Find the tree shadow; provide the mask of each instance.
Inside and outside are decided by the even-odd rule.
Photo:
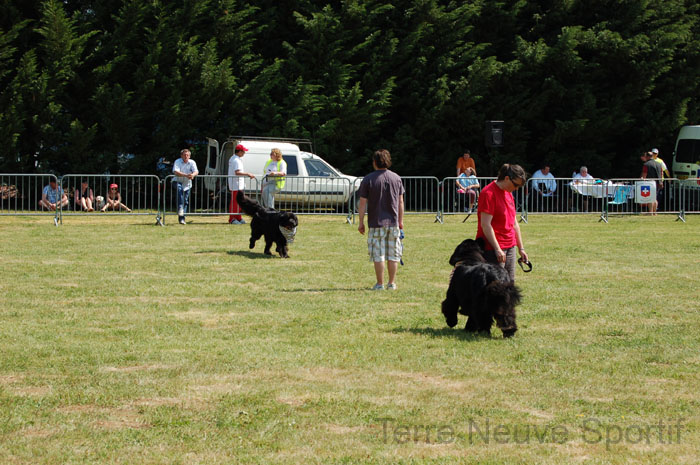
[[[415,328],[394,328],[391,332],[398,333],[411,333],[417,335],[426,336],[434,338],[439,338],[452,337],[466,342],[497,339],[489,334],[467,332],[462,328],[457,327],[453,328],[446,327],[440,328],[427,327],[419,328],[413,327]]]

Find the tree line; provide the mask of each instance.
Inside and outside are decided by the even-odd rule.
[[[200,165],[206,161],[205,137],[224,139],[230,134],[311,138],[316,152],[346,173],[360,175],[371,169],[368,155],[376,148],[388,148],[395,158],[394,169],[402,175],[452,176],[457,157],[468,147],[476,160],[479,175],[493,175],[502,162],[520,163],[532,173],[544,159],[550,162],[554,175],[564,177],[584,163],[594,176],[637,176],[641,152],[657,146],[669,162],[676,132],[681,125],[699,122],[700,79],[699,4],[694,0],[439,1],[435,0],[304,0],[292,1],[184,0],[180,2],[121,0],[25,0],[0,4],[0,172],[100,173],[105,171],[153,173],[158,157],[175,158],[182,147],[191,146]],[[504,120],[504,147],[485,148],[484,121]]]

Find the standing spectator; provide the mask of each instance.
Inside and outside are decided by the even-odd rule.
[[[128,212],[132,211],[126,205],[122,203],[122,198],[120,193],[118,190],[118,185],[115,183],[110,184],[108,193],[105,199],[105,204],[101,210],[103,212],[109,209],[115,211],[124,209]]]
[[[476,175],[475,161],[472,157],[471,159],[470,150],[466,149],[461,157],[457,161],[457,171],[456,176],[459,176],[466,171],[466,168],[471,168],[475,177]]]
[[[62,187],[58,186],[56,180],[52,178],[49,180],[49,184],[44,187],[42,193],[42,198],[39,202],[39,204],[43,209],[55,211],[58,207],[60,201],[60,208],[63,209],[69,205],[69,200]]]
[[[526,174],[522,167],[516,165],[504,164],[499,170],[497,180],[492,182],[482,190],[478,206],[478,228],[476,238],[483,238],[486,243],[485,257],[487,261],[504,267],[509,274],[511,281],[515,281],[516,246],[519,251],[520,257],[527,262],[528,256],[524,248],[519,225],[516,219],[516,212],[515,203],[512,193],[526,183]]]
[[[657,211],[660,209],[665,210],[665,208],[661,208],[664,204],[664,198],[666,191],[665,187],[664,176],[668,178],[672,177],[665,164],[664,160],[659,157],[659,151],[657,148],[653,148],[651,152],[652,157],[654,161],[658,163],[659,167],[660,179],[661,179],[659,188],[657,191]]]
[[[231,195],[229,206],[229,213],[231,214],[229,218],[229,224],[246,224],[240,213],[241,211],[237,201],[236,197],[238,190],[243,191],[245,187],[245,181],[242,176],[247,176],[254,180],[254,175],[244,171],[242,159],[248,150],[243,145],[239,144],[235,148],[235,154],[229,159],[228,176],[228,185]]]
[[[76,209],[81,209],[79,210],[90,212],[94,211],[93,204],[94,206],[94,195],[93,191],[89,186],[88,180],[82,180],[80,188],[75,190],[75,203]]]
[[[667,166],[664,161],[664,160],[659,157],[659,151],[657,148],[653,148],[651,152],[652,157],[655,161],[661,165],[661,169],[660,172],[663,180],[664,173],[666,177],[670,178],[672,177],[670,173],[667,168]]]
[[[176,180],[177,188],[177,203],[179,222],[181,224],[186,224],[185,215],[188,211],[189,205],[189,199],[192,186],[192,179],[198,175],[198,169],[195,161],[191,159],[191,153],[189,149],[183,149],[180,153],[180,158],[176,160],[173,166],[173,173],[177,176]]]
[[[264,167],[265,177],[262,188],[262,203],[264,207],[275,209],[274,196],[278,192],[285,186],[287,171],[287,164],[283,159],[281,151],[277,148],[273,148],[270,155],[270,159],[266,163]]]
[[[373,167],[375,171],[364,177],[358,190],[360,200],[358,209],[359,219],[358,232],[365,234],[364,216],[367,211],[369,231],[367,239],[369,255],[374,264],[376,283],[371,290],[383,290],[385,259],[387,263],[389,279],[386,289],[396,290],[395,277],[402,254],[401,232],[403,228],[404,200],[403,196],[405,192],[401,178],[395,173],[388,169],[391,165],[391,157],[388,150],[384,149],[376,151],[373,155]]]
[[[661,165],[654,160],[651,152],[646,152],[641,155],[641,159],[643,163],[642,172],[640,177],[643,179],[656,180],[657,197],[654,201],[648,204],[648,210],[651,215],[656,215],[658,204],[658,192],[662,186],[661,181]]]

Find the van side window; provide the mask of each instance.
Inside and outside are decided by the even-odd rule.
[[[696,163],[697,160],[700,160],[700,140],[694,139],[679,139],[676,154],[676,162],[681,163]]]
[[[290,155],[283,155],[283,159],[287,165],[287,176],[298,176],[299,173],[296,156]]]
[[[218,154],[216,151],[216,147],[210,145],[209,150],[209,154],[208,158],[209,164],[209,168],[213,170],[214,169],[216,168],[216,163]]]

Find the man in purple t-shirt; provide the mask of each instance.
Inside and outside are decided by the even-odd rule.
[[[359,218],[358,232],[365,234],[364,216],[367,211],[369,229],[367,242],[370,259],[374,264],[376,283],[372,290],[383,290],[384,261],[387,261],[389,281],[385,289],[396,290],[395,276],[402,256],[401,229],[403,229],[404,195],[405,191],[400,177],[388,169],[391,165],[391,157],[388,150],[383,149],[375,152],[373,156],[373,166],[375,171],[364,177],[358,191],[360,199],[358,210]]]

